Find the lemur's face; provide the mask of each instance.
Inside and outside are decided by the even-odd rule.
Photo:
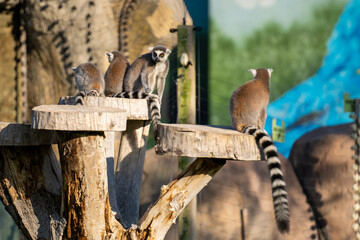
[[[156,62],[165,62],[168,58],[168,57],[171,52],[171,50],[164,48],[166,49],[165,51],[156,47],[154,47],[154,49],[153,47],[151,51],[152,57],[152,59]]]

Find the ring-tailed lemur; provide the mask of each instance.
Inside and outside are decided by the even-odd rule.
[[[275,213],[275,217],[278,228],[280,232],[289,232],[290,224],[290,216],[287,198],[286,185],[283,179],[283,175],[281,169],[281,163],[277,153],[277,149],[271,138],[264,129],[266,117],[266,108],[269,102],[269,83],[272,69],[265,69],[261,68],[256,70],[252,69],[248,70],[252,73],[254,79],[245,83],[236,89],[233,93],[230,100],[230,115],[233,127],[237,130],[244,133],[249,134],[254,136],[256,141],[260,145],[264,152],[270,174],[272,186],[272,194]]]
[[[103,76],[100,71],[94,64],[88,63],[84,63],[77,66],[79,67],[74,67],[72,68],[75,73],[75,80],[78,91],[79,91],[75,98],[75,103],[83,105],[83,100],[85,96],[100,96],[104,95],[104,86],[105,84]]]
[[[105,79],[105,96],[112,96],[123,91],[123,80],[128,67],[129,67],[129,63],[123,54],[122,54],[118,51],[113,51],[110,53],[106,53],[107,56],[110,63],[110,64],[106,72],[104,77]]]
[[[165,85],[166,77],[169,70],[169,62],[168,57],[171,52],[171,50],[163,46],[149,47],[150,52],[143,55],[138,58],[131,64],[126,73],[124,80],[124,92],[116,95],[116,97],[139,98],[144,98],[148,99],[151,111],[151,118],[153,122],[154,137],[157,141],[157,124],[160,123],[161,115],[160,113],[162,97]],[[152,94],[156,85],[157,89],[157,95]]]

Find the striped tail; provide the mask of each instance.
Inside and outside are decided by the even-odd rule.
[[[283,175],[281,169],[281,163],[277,151],[276,147],[272,141],[271,137],[265,131],[254,126],[248,126],[243,128],[242,132],[248,134],[253,135],[256,141],[261,147],[265,155],[270,173],[272,188],[272,194],[276,221],[278,228],[281,233],[289,232],[290,228],[290,216],[288,202],[287,198],[286,185],[283,179]]]
[[[84,97],[86,96],[86,92],[85,91],[81,91],[77,93],[75,97],[75,104],[78,105],[83,105],[84,103]]]
[[[83,105],[84,103],[84,97],[87,96],[93,96],[97,97],[101,95],[100,94],[98,90],[94,89],[93,89],[88,92],[83,91],[79,91],[75,96],[75,104],[78,105]]]
[[[161,109],[159,101],[158,95],[154,94],[151,94],[140,91],[136,91],[134,92],[124,92],[113,95],[113,97],[123,98],[140,99],[147,99],[149,104],[150,112],[151,119],[153,124],[153,132],[154,138],[157,143],[158,139],[158,123],[161,123]]]
[[[118,93],[111,96],[113,97],[122,98],[139,99],[144,99],[151,95],[153,95],[154,94],[150,94],[150,95],[144,92],[140,91],[136,91],[134,92],[126,92]]]
[[[157,95],[153,95],[155,96],[150,96],[147,98],[149,102],[150,113],[153,125],[153,133],[156,143],[158,143],[159,134],[158,133],[158,124],[161,123],[161,109],[158,97]]]

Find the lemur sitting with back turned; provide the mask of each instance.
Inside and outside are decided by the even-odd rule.
[[[103,76],[98,68],[94,64],[88,63],[84,63],[72,68],[75,73],[75,81],[77,88],[79,92],[75,97],[75,103],[83,105],[84,97],[87,96],[104,96],[104,86],[105,84]]]
[[[110,64],[106,72],[104,77],[105,79],[105,96],[112,96],[123,91],[123,80],[125,76],[127,70],[129,66],[129,63],[124,55],[118,51],[113,51],[110,53],[106,53],[107,56],[110,63]]]
[[[256,141],[262,148],[267,162],[271,177],[273,202],[275,213],[275,217],[278,228],[281,233],[285,232],[289,232],[290,224],[290,216],[286,189],[286,185],[283,179],[283,174],[281,170],[281,164],[276,147],[271,138],[264,129],[266,117],[266,108],[269,102],[269,83],[272,69],[265,69],[261,68],[256,70],[252,69],[249,70],[252,74],[254,78],[237,88],[233,93],[230,100],[230,107],[229,111],[233,127],[237,130],[244,133],[249,134],[254,136]]]
[[[116,97],[135,98],[143,98],[148,99],[151,111],[151,118],[153,122],[153,127],[155,140],[157,140],[157,124],[160,123],[161,116],[160,111],[162,97],[165,85],[166,77],[169,70],[169,62],[168,57],[171,52],[171,50],[163,46],[149,47],[150,52],[143,55],[138,58],[131,64],[126,73],[124,80],[124,92],[116,95]],[[157,87],[157,95],[153,93],[155,86]]]

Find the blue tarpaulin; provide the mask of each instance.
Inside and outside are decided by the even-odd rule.
[[[344,112],[343,94],[346,92],[350,93],[350,98],[360,98],[360,0],[350,0],[346,6],[335,27],[327,44],[327,54],[324,59],[322,65],[316,74],[290,90],[273,102],[268,107],[268,116],[265,129],[271,134],[272,118],[284,120],[286,127],[285,143],[276,143],[279,150],[284,156],[288,157],[293,143],[300,137],[307,132],[319,127],[347,123],[353,121],[349,117],[349,113]]]

